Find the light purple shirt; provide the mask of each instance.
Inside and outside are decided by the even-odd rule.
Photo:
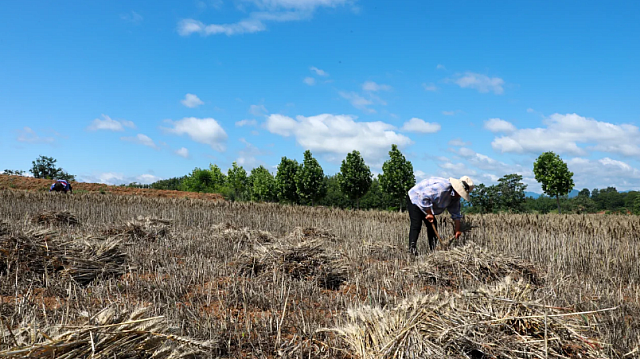
[[[454,220],[463,218],[460,212],[460,198],[453,198],[455,192],[449,180],[445,178],[436,177],[432,177],[421,181],[409,190],[408,194],[411,202],[419,207],[425,214],[427,208],[431,208],[432,213],[435,215],[441,214],[446,208]]]

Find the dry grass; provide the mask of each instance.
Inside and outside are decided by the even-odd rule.
[[[435,343],[433,357],[473,357],[481,352],[490,357],[567,357],[637,357],[640,340],[640,218],[636,216],[557,215],[501,215],[469,216],[468,224],[475,227],[449,250],[427,254],[424,238],[419,241],[420,254],[416,259],[406,254],[409,216],[404,214],[181,199],[157,199],[94,194],[63,195],[5,190],[0,193],[0,242],[12,239],[13,246],[3,246],[0,262],[0,354],[17,348],[31,349],[64,342],[65,338],[82,338],[85,352],[92,319],[108,307],[122,313],[114,323],[127,322],[129,315],[145,308],[141,319],[154,318],[156,330],[137,329],[139,337],[109,332],[107,343],[141,343],[166,338],[152,350],[136,352],[139,357],[148,357],[165,346],[174,354],[206,358],[226,357],[231,358],[351,358],[363,355],[347,337],[325,328],[343,329],[350,325],[369,328],[365,321],[352,320],[349,313],[383,313],[378,322],[390,322],[402,312],[405,320],[420,309],[433,308],[430,297],[454,302],[456,310],[441,308],[440,317],[421,316],[419,331],[412,331],[410,337]],[[125,261],[113,267],[102,267],[90,281],[75,280],[71,268],[95,268],[75,259],[100,262],[100,253],[110,258],[121,252]],[[30,218],[44,211],[69,212],[83,225],[33,223]],[[61,251],[59,263],[48,258],[36,233],[54,230],[49,237]],[[39,256],[15,255],[16,238],[27,238],[28,252],[39,251]],[[514,280],[507,295],[497,290],[506,275],[523,279],[521,286]],[[547,314],[547,351],[541,351],[541,317]],[[511,298],[529,283],[526,296],[507,306],[497,298]],[[442,238],[452,237],[451,221],[439,218]],[[399,352],[416,349],[413,342],[390,341]],[[515,342],[509,349],[530,351],[526,354],[504,351],[497,342]],[[565,327],[570,328],[596,347],[580,344]],[[578,312],[590,312],[613,307],[618,309],[576,316],[554,316]],[[369,345],[366,352],[373,356],[388,353]],[[431,332],[440,336],[448,329],[445,342],[433,339]],[[507,316],[515,319],[494,325],[482,321],[503,320]],[[113,242],[117,252],[98,251]],[[324,280],[335,270],[337,281]],[[204,345],[182,345],[190,341]],[[112,258],[101,263],[118,263]],[[184,342],[167,339],[172,335]]]

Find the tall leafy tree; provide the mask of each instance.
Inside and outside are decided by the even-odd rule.
[[[207,169],[195,168],[182,182],[183,189],[190,192],[198,192],[211,193],[215,191],[215,184],[213,180],[211,172]]]
[[[274,177],[264,166],[259,166],[259,167],[252,169],[248,179],[248,181],[251,187],[251,200],[256,201],[271,201],[275,198],[276,190],[275,192],[276,185]]]
[[[354,150],[343,160],[340,169],[340,173],[336,176],[341,190],[351,201],[356,201],[358,209],[360,206],[360,200],[367,192],[371,186],[372,180],[372,175],[369,167],[368,167],[358,151]]]
[[[492,213],[500,208],[500,200],[498,190],[496,186],[488,186],[488,187],[483,184],[478,184],[472,192],[470,192],[471,206],[470,211],[474,213]]]
[[[567,165],[558,155],[551,151],[548,151],[541,154],[534,163],[534,172],[536,180],[541,184],[544,192],[551,197],[555,197],[557,202],[558,212],[561,213],[560,204],[560,196],[565,196],[574,188],[573,172],[569,171]]]
[[[218,192],[222,191],[224,186],[226,186],[227,182],[227,177],[217,165],[211,164],[209,166],[209,170],[211,173],[212,180],[215,191]]]
[[[298,195],[302,200],[311,202],[312,206],[318,199],[321,199],[326,193],[326,185],[324,179],[324,172],[316,159],[312,155],[311,150],[306,150],[304,153],[304,160],[302,165],[296,175],[296,187]]]
[[[240,166],[234,161],[231,168],[228,169],[227,178],[227,182],[229,186],[233,192],[233,199],[236,200],[240,199],[244,199],[244,195],[246,190],[248,179],[246,170],[241,166]]]
[[[56,165],[57,160],[51,157],[44,156],[40,155],[35,161],[32,161],[32,167],[30,171],[35,178],[56,179],[63,179],[69,181],[75,181],[75,176],[70,174],[66,172],[61,168],[57,168]]]
[[[385,162],[384,163],[382,168],[383,172],[380,176],[380,183],[384,191],[396,200],[399,205],[399,209],[401,210],[404,199],[409,189],[415,185],[415,177],[413,171],[413,167],[410,161],[406,160],[404,156],[399,150],[397,145],[393,144],[390,152],[389,153],[390,159]]]
[[[286,157],[282,157],[281,161],[277,168],[276,178],[275,176],[277,197],[281,201],[291,203],[298,203],[299,199],[296,184],[296,176],[300,168],[300,166],[295,159],[289,159]]]
[[[497,189],[499,194],[500,206],[505,210],[518,213],[525,211],[524,205],[525,201],[525,191],[527,187],[522,181],[523,177],[517,174],[510,174],[504,176],[498,180]]]

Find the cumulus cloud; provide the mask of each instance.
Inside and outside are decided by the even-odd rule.
[[[78,176],[79,182],[100,183],[110,185],[114,185],[129,184],[135,182],[142,184],[149,184],[163,179],[152,174],[126,175],[122,173],[114,172],[103,172],[101,173],[96,173],[89,175],[82,175]]]
[[[315,85],[316,82],[314,78],[310,77],[307,77],[303,79],[303,82],[308,85],[311,86]]]
[[[236,161],[240,165],[246,168],[244,169],[250,170],[260,165],[264,165],[263,161],[258,160],[257,157],[271,154],[270,151],[260,149],[242,137],[238,140],[246,146],[238,152],[238,157]]]
[[[448,144],[452,146],[462,147],[463,146],[469,146],[470,144],[469,142],[465,142],[461,139],[460,138],[456,138],[449,141]]]
[[[193,19],[184,19],[179,22],[177,28],[177,32],[182,36],[188,36],[195,33],[205,36],[223,34],[228,36],[260,32],[267,29],[267,23],[272,22],[281,22],[298,21],[312,18],[317,9],[323,7],[336,7],[345,5],[351,3],[351,0],[253,0],[246,1],[248,5],[253,6],[255,11],[250,12],[248,18],[242,20],[236,23],[224,24],[206,24],[200,21]]]
[[[484,122],[484,128],[492,132],[496,133],[500,132],[505,133],[512,133],[516,131],[516,127],[511,123],[507,121],[503,120],[499,118],[492,118]]]
[[[430,91],[432,92],[437,91],[437,87],[432,83],[426,84],[428,83],[423,83],[422,86],[423,87],[425,91]]]
[[[189,108],[194,108],[204,104],[205,103],[194,94],[187,93],[184,99],[180,101],[183,105]]]
[[[268,111],[264,105],[251,105],[248,112],[255,116],[260,116],[264,115],[269,112]]]
[[[365,91],[372,92],[385,91],[389,91],[392,89],[391,86],[383,84],[377,84],[376,82],[370,81],[365,81],[367,82],[363,83],[362,88]]]
[[[87,130],[92,131],[104,130],[113,131],[124,131],[125,127],[128,128],[135,128],[135,124],[131,121],[121,120],[114,120],[106,115],[102,114],[102,119],[95,118],[87,128]]]
[[[525,129],[519,129],[510,134],[495,138],[491,144],[496,151],[518,153],[538,153],[546,151],[552,151],[579,156],[585,155],[588,150],[615,153],[627,156],[640,156],[640,132],[638,127],[630,124],[624,124],[618,125],[580,116],[576,114],[555,114],[550,116],[543,121],[546,127]],[[585,146],[580,148],[579,143]]]
[[[327,77],[330,75],[327,72],[316,67],[312,66],[311,68],[310,66],[310,70],[314,72],[315,74],[319,76]]]
[[[487,75],[470,72],[466,72],[463,74],[459,75],[455,78],[452,81],[456,84],[462,88],[468,88],[475,89],[481,93],[493,92],[496,94],[503,94],[504,90],[503,87],[504,83],[505,83],[503,79],[496,77],[488,77]]]
[[[409,121],[405,122],[401,130],[409,132],[426,133],[436,133],[441,129],[441,125],[435,122],[431,123],[418,118],[411,118]]]
[[[185,158],[189,158],[189,152],[187,148],[183,147],[175,151],[176,154],[181,157]]]
[[[375,113],[377,111],[367,106],[373,105],[373,101],[362,96],[354,92],[349,92],[339,91],[339,95],[345,99],[346,99],[356,108],[368,113]]]
[[[257,121],[254,119],[245,119],[243,120],[242,120],[235,122],[235,126],[240,127],[248,126],[253,127],[254,127],[257,125]]]
[[[393,144],[403,147],[412,143],[409,138],[396,132],[394,126],[383,122],[358,122],[355,117],[347,115],[341,115],[323,114],[309,117],[299,116],[293,118],[278,114],[271,114],[267,120],[264,127],[270,132],[286,137],[293,137],[301,147],[319,153],[326,154],[329,160],[341,161],[346,154],[356,150],[360,151],[364,158],[374,166],[381,164]]]
[[[164,128],[164,132],[180,135],[186,135],[196,142],[209,145],[213,149],[220,152],[226,151],[226,141],[228,136],[224,130],[216,120],[212,118],[202,118],[188,117],[177,121],[166,120],[173,127],[169,128]]]
[[[640,170],[625,162],[606,157],[599,159],[589,159],[580,157],[576,157],[566,161],[569,169],[574,173],[575,189],[587,188],[591,189],[596,188],[616,187],[619,190],[640,190]]]
[[[146,135],[142,134],[138,134],[134,137],[121,137],[121,140],[128,142],[136,143],[139,144],[143,145],[156,149],[158,148],[154,141],[149,137]]]

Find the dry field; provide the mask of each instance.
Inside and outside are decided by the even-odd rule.
[[[199,200],[179,198],[151,198],[93,193],[63,194],[1,190],[0,203],[0,358],[393,358],[640,358],[640,217],[584,215],[485,215],[466,218],[475,227],[451,248],[413,257],[406,254],[407,214]],[[451,224],[440,218],[442,237],[451,237]],[[426,249],[423,237],[418,250]]]

